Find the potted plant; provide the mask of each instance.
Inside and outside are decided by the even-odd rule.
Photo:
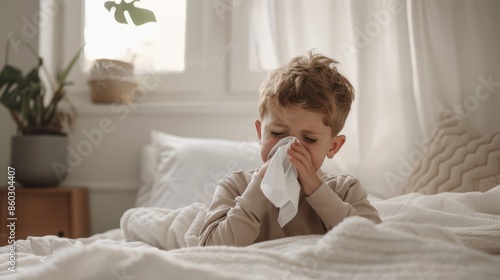
[[[76,54],[63,71],[57,76],[57,80],[53,79],[43,64],[43,60],[32,46],[23,37],[13,35],[8,38],[6,45],[5,64],[0,73],[0,101],[9,111],[17,127],[17,134],[11,137],[11,166],[15,168],[17,181],[26,187],[49,186],[57,186],[67,175],[54,172],[53,163],[66,163],[68,139],[67,133],[75,116],[75,109],[69,104],[69,111],[63,112],[58,106],[62,100],[68,101],[66,95],[65,88],[69,84],[66,80],[70,71],[78,59],[81,49]],[[25,75],[17,68],[8,63],[11,40],[17,40],[30,50],[35,58],[34,67]],[[49,90],[53,93],[48,102],[44,102],[44,98]],[[42,82],[41,73],[48,82]]]

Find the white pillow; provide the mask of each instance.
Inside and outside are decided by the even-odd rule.
[[[408,178],[404,188],[404,193],[417,192],[428,194],[434,194],[444,192],[460,192],[479,191],[484,192],[500,184],[500,131],[480,135],[463,119],[456,115],[442,117],[426,145],[420,150],[413,152],[414,156],[420,156]]]
[[[135,203],[135,207],[145,207],[149,205],[150,199],[155,177],[156,171],[157,161],[156,156],[156,152],[153,145],[149,144],[142,148],[141,152],[140,167],[140,186],[138,190]]]
[[[221,178],[231,172],[239,170],[251,170],[261,166],[260,149],[257,142],[223,140],[180,137],[152,130],[152,141],[156,155],[156,170],[148,206],[174,209],[197,202],[209,205],[218,182]]]

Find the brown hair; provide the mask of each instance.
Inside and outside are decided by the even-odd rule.
[[[335,64],[339,63],[335,60],[319,54],[314,54],[311,50],[307,55],[295,57],[287,64],[271,72],[261,86],[259,92],[259,114],[261,119],[267,111],[269,106],[276,108],[277,104],[281,107],[294,106],[299,106],[307,110],[321,113],[323,116],[323,123],[332,128],[332,134],[335,136],[342,130],[354,99],[354,89],[348,80],[336,70]]]

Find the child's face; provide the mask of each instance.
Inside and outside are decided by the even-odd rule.
[[[313,167],[318,171],[326,157],[332,158],[335,153],[339,150],[345,140],[345,136],[332,136],[332,129],[328,126],[324,125],[322,114],[315,112],[309,111],[297,106],[290,106],[285,108],[279,107],[272,110],[268,110],[261,120],[256,120],[256,127],[259,139],[261,142],[261,156],[263,161],[266,161],[268,153],[277,142],[282,138],[289,136],[294,136],[299,139],[301,143],[310,154]]]

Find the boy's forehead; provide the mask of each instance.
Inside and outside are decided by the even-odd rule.
[[[293,120],[299,117],[300,117],[300,113],[296,110],[292,110],[279,106],[274,107],[276,108],[272,108],[265,113],[264,118],[268,119],[268,121],[273,123],[280,124],[287,122],[290,120]]]
[[[293,120],[301,116],[301,111],[296,110],[288,108],[279,107],[272,111],[271,110],[272,116],[273,114],[275,118],[281,121]]]
[[[269,124],[276,126],[288,127],[296,123],[306,124],[312,128],[320,128],[325,126],[323,122],[323,118],[322,114],[304,109],[296,106],[275,108],[266,112],[264,116],[264,120]]]
[[[272,119],[283,121],[285,121],[297,119],[301,119],[305,117],[313,117],[322,118],[322,114],[320,113],[305,109],[299,106],[289,106],[285,107],[277,106],[266,112],[265,117],[266,115]]]

